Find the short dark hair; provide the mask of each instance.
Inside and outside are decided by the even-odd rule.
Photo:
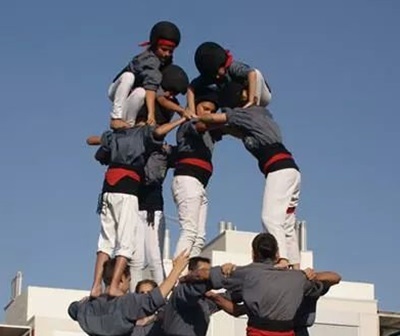
[[[193,257],[189,259],[188,267],[189,271],[192,271],[197,269],[200,262],[211,264],[211,260],[208,258],[197,256],[198,257]]]
[[[254,255],[254,262],[260,262],[268,259],[275,260],[278,250],[278,245],[277,241],[273,235],[269,233],[260,233],[253,239],[252,244],[253,251]]]
[[[151,285],[153,289],[157,287],[158,287],[158,285],[154,280],[150,279],[146,279],[139,281],[136,285],[135,289],[135,293],[139,293],[139,290],[141,286],[147,284]]]
[[[106,286],[109,286],[111,283],[115,268],[116,263],[116,259],[114,258],[112,258],[105,262],[103,268],[103,281]],[[130,275],[130,270],[128,264],[124,270],[123,274],[125,277],[129,277]]]

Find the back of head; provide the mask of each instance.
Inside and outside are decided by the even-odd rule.
[[[171,92],[175,95],[180,94],[186,94],[189,83],[189,79],[185,71],[179,66],[174,64],[171,64],[167,66],[162,70],[162,78],[161,87],[164,89],[162,90]]]
[[[221,107],[230,107],[228,108],[242,107],[245,103],[246,105],[246,99],[243,98],[243,92],[246,88],[247,87],[243,84],[238,82],[232,81],[230,83],[224,86],[220,93],[220,101]]]
[[[111,282],[114,272],[116,263],[116,259],[114,257],[106,262],[105,261],[103,268],[103,281],[106,286],[110,286]],[[123,275],[123,276],[128,277],[130,276],[130,270],[128,265],[124,270]]]
[[[167,21],[160,21],[153,26],[150,33],[150,45],[155,46],[159,44],[168,44],[173,47],[177,47],[179,45],[181,38],[181,34],[179,29],[174,23]]]
[[[200,268],[202,264],[206,264],[211,265],[211,260],[208,258],[197,256],[198,257],[193,257],[189,259],[188,269],[189,271],[193,271],[199,269],[199,266]]]
[[[217,74],[219,68],[224,66],[228,60],[228,56],[225,49],[217,43],[213,42],[203,42],[196,50],[194,60],[195,60],[195,64],[200,74],[204,76],[214,78]]]
[[[275,261],[277,257],[278,251],[278,245],[277,241],[273,235],[269,233],[259,233],[253,240],[252,244],[253,254],[253,258],[254,262],[262,262],[268,260]]]

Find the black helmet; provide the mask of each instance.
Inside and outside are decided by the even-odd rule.
[[[166,40],[173,43],[176,48],[179,45],[181,37],[180,31],[179,29],[174,23],[166,21],[162,21],[157,23],[152,27],[150,34],[150,46],[154,46],[158,44],[159,40]]]
[[[173,92],[177,94],[185,94],[189,85],[189,79],[185,71],[179,66],[174,64],[167,65],[162,71],[162,79],[161,86],[165,91],[169,91]]]
[[[216,43],[212,42],[204,42],[196,49],[194,60],[195,60],[195,64],[200,74],[209,77],[215,77],[217,74],[220,67],[224,66],[228,58],[227,52],[223,47]]]
[[[215,104],[217,110],[220,106],[219,101],[219,96],[217,91],[213,89],[206,87],[205,87],[195,91],[195,103],[196,107],[199,103],[206,102],[210,102]]]

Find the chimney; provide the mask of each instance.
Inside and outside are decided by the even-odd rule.
[[[230,231],[234,230],[234,228],[232,222],[226,222],[226,230],[230,230]]]
[[[300,251],[307,251],[307,235],[306,222],[304,221],[300,221],[296,223],[296,229],[298,236],[299,247]]]
[[[11,300],[13,300],[21,294],[22,290],[22,272],[18,271],[16,275],[13,279],[11,283]]]
[[[163,252],[163,259],[170,259],[170,232],[168,228],[167,230],[166,228],[164,237]]]
[[[226,222],[224,221],[220,221],[219,224],[219,233],[222,234],[226,229]]]

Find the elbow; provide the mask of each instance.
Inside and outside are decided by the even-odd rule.
[[[342,278],[340,274],[336,273],[334,273],[334,284],[339,284],[341,282]]]
[[[155,130],[153,134],[153,136],[155,140],[159,140],[160,141],[164,139],[165,135],[163,133],[156,130]]]
[[[207,127],[205,123],[201,122],[197,122],[195,127],[196,127],[197,132],[202,133],[206,132],[207,131]]]

